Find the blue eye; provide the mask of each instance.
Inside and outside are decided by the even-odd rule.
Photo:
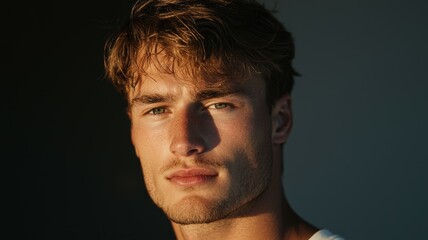
[[[160,107],[152,109],[149,113],[155,115],[157,115],[162,114],[166,112],[166,109],[162,107]]]

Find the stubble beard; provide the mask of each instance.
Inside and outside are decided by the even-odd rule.
[[[239,211],[247,206],[265,192],[271,183],[272,173],[272,167],[273,161],[271,143],[265,145],[263,150],[253,155],[257,159],[248,159],[248,156],[243,162],[247,164],[241,170],[239,175],[236,179],[238,180],[234,188],[228,192],[224,193],[220,192],[215,194],[226,195],[217,201],[196,196],[188,198],[171,205],[166,206],[154,187],[146,181],[147,188],[150,195],[157,206],[162,209],[170,221],[184,225],[209,223],[235,215],[239,216]]]

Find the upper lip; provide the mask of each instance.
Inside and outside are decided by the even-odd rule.
[[[171,172],[166,175],[166,178],[170,179],[178,177],[184,177],[203,176],[217,176],[218,174],[218,172],[213,169],[207,168],[183,168],[185,169],[181,169],[175,170]]]

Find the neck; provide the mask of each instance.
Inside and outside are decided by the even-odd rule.
[[[308,239],[315,233],[317,229],[302,220],[292,209],[284,196],[281,181],[281,174],[279,171],[273,175],[272,183],[268,189],[257,198],[243,206],[228,217],[211,223],[201,224],[182,225],[172,222],[173,229],[178,240],[218,239],[266,239],[279,240]],[[281,166],[273,166],[279,170]]]

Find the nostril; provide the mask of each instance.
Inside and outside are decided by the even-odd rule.
[[[190,149],[192,150],[188,151],[187,155],[191,155],[199,153],[199,152],[201,152],[196,149]]]
[[[184,156],[188,156],[201,153],[205,151],[205,144],[203,139],[199,136],[184,136],[178,137],[178,136],[173,139],[173,140],[170,147],[170,151],[175,154],[177,155]]]

